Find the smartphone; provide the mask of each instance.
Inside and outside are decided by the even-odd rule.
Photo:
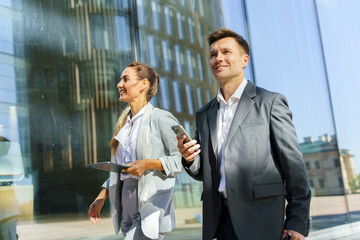
[[[186,143],[192,140],[184,128],[180,125],[176,125],[171,127],[174,132],[178,138],[181,138],[184,134],[186,137],[184,141],[184,143]]]

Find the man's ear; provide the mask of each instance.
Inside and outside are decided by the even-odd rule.
[[[249,62],[250,58],[249,59],[249,55],[245,54],[246,55],[243,55],[242,59],[243,57],[243,63],[242,64],[243,66],[241,67],[245,68]]]

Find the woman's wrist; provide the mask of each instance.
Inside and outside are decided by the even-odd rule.
[[[95,200],[105,200],[108,196],[108,189],[104,188],[103,188],[101,192],[99,194]]]
[[[144,159],[146,160],[145,164],[146,162],[146,169],[157,170],[162,170],[164,169],[160,160],[158,159]]]

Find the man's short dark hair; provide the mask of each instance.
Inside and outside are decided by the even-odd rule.
[[[249,46],[247,42],[242,36],[231,30],[226,28],[221,28],[209,34],[208,39],[209,46],[210,46],[215,42],[221,39],[228,37],[233,37],[246,52],[249,56],[249,50],[250,52]]]

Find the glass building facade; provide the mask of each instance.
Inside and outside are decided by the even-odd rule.
[[[142,61],[155,68],[160,76],[159,90],[151,104],[172,112],[189,133],[195,133],[195,111],[215,96],[219,85],[212,77],[208,65],[207,34],[221,27],[227,27],[243,35],[250,43],[251,59],[244,76],[259,86],[284,94],[288,99],[313,193],[311,208],[311,232],[308,239],[333,239],[360,232],[360,130],[357,123],[360,118],[359,104],[360,76],[360,2],[356,0],[343,1],[337,0],[218,0],[10,0],[0,0],[0,218],[0,225],[12,220],[17,221],[17,232],[20,239],[115,239],[109,214],[109,203],[104,206],[102,223],[94,227],[87,218],[87,211],[107,177],[107,173],[85,168],[85,164],[106,161],[111,157],[108,142],[112,136],[117,119],[124,106],[118,99],[117,83],[122,70],[132,61]],[[192,239],[201,238],[201,184],[184,173],[177,176],[174,197],[178,229],[168,235],[168,239]]]

